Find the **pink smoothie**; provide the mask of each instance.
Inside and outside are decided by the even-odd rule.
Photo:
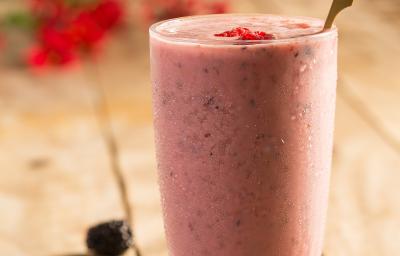
[[[287,17],[268,15],[212,15],[171,20],[154,25],[150,30],[151,56],[151,68],[153,87],[155,133],[160,186],[169,256],[320,256],[322,252],[324,227],[327,205],[332,149],[337,69],[337,34],[336,29],[317,34],[323,27],[323,21],[304,17]],[[239,26],[274,34],[276,39],[264,41],[243,41],[236,38],[221,38],[213,35]]]

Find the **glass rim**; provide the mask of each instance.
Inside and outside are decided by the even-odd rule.
[[[176,18],[168,19],[157,22],[153,24],[149,27],[149,33],[150,37],[154,37],[161,40],[172,43],[179,43],[214,46],[223,45],[241,46],[246,45],[265,45],[286,43],[304,39],[315,39],[328,37],[332,35],[337,34],[337,27],[335,26],[317,33],[309,34],[302,35],[288,38],[274,39],[264,40],[232,40],[210,39],[200,39],[176,37],[163,35],[161,32],[157,31],[157,28],[161,25],[166,23],[180,20],[195,19],[210,17],[223,16],[278,16],[292,18],[308,19],[321,20],[321,19],[310,17],[302,16],[278,15],[274,14],[254,13],[231,13],[227,14],[217,14],[199,15],[185,16]]]

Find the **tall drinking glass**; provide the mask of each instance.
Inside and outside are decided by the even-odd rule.
[[[254,14],[212,15],[180,18],[157,23],[150,28],[150,45],[156,151],[167,244],[170,256],[320,256],[322,251],[324,226],[327,207],[332,149],[337,73],[337,32],[335,28],[320,33],[324,21],[311,18]],[[246,41],[236,37],[218,37],[214,35],[236,27],[242,27],[273,34],[275,39]]]

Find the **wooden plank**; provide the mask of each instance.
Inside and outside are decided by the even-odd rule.
[[[2,71],[0,90],[0,196],[1,212],[0,239],[2,243],[0,255],[46,255],[84,250],[84,235],[87,227],[101,220],[122,216],[114,182],[109,170],[107,155],[93,115],[93,110],[88,99],[90,95],[79,73],[54,74],[47,77],[35,78],[29,74],[19,71]]]
[[[112,122],[121,154],[121,163],[128,186],[132,206],[134,210],[135,229],[138,243],[145,256],[157,256],[166,255],[166,250],[161,213],[159,193],[157,184],[151,111],[151,87],[149,75],[149,69],[147,53],[139,51],[147,45],[147,41],[142,43],[142,48],[138,47],[132,55],[126,55],[127,49],[117,45],[111,48],[106,58],[100,63],[99,70],[101,75],[100,79],[105,87],[112,116]],[[123,59],[119,56],[128,56]]]
[[[376,134],[374,130],[352,110],[340,95],[338,101],[335,140],[334,162],[332,176],[330,202],[327,227],[325,247],[326,255],[330,256],[343,255],[388,255],[396,255],[399,249],[400,225],[400,198],[397,196],[400,192],[397,182],[400,177],[399,171],[400,163],[397,152],[382,141],[380,136]]]
[[[395,19],[391,13],[400,12],[400,5],[398,1],[386,1],[388,0],[375,3],[362,1],[359,4],[360,11],[354,11],[351,18],[343,23],[342,30],[342,43],[340,67],[342,76],[348,88],[354,95],[357,98],[363,102],[367,111],[371,112],[376,117],[376,122],[381,124],[384,129],[384,133],[391,137],[394,143],[400,144],[400,116],[396,110],[399,108],[398,98],[400,94],[400,81],[397,74],[400,66],[400,59],[395,56],[400,56],[400,47],[398,46],[400,41],[400,19]]]

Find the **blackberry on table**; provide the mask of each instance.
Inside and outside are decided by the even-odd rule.
[[[131,229],[129,225],[126,221],[118,220],[112,220],[114,221],[104,222],[92,227],[88,230],[86,242],[87,246],[91,253],[97,256],[117,256],[123,254],[128,248],[132,246],[133,242],[132,233]]]

